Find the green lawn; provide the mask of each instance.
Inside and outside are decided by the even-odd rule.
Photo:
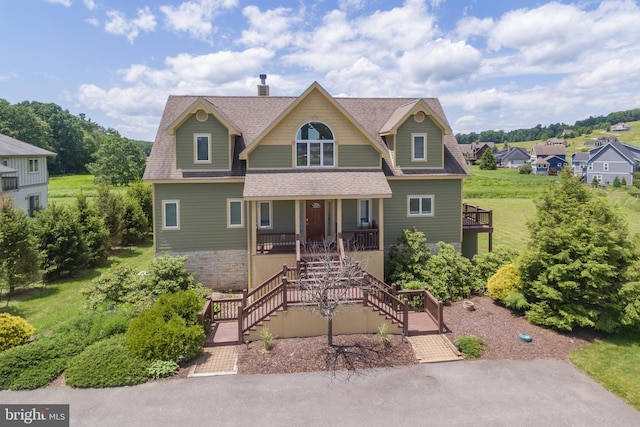
[[[48,283],[43,287],[37,286],[17,291],[17,295],[13,297],[8,304],[3,299],[0,312],[7,312],[14,315],[18,315],[24,318],[35,327],[38,333],[44,332],[59,323],[79,313],[84,303],[84,298],[80,292],[90,284],[92,279],[98,277],[116,263],[128,266],[138,271],[145,271],[154,256],[153,246],[151,242],[141,246],[124,249],[117,251],[111,256],[107,265],[89,270],[76,278]]]
[[[90,198],[98,196],[98,186],[94,181],[94,175],[66,175],[64,176],[51,176],[49,180],[49,190],[48,188],[49,202],[60,204],[69,204],[73,202],[78,194],[82,192]],[[125,192],[125,187],[116,187],[112,191],[121,192]]]
[[[570,360],[578,367],[606,388],[620,397],[636,409],[640,411],[640,332],[622,334],[608,338],[571,353]]]

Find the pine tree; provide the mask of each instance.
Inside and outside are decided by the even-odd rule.
[[[496,170],[497,168],[497,164],[494,156],[493,155],[492,150],[488,149],[486,149],[482,155],[480,160],[478,164],[479,164],[480,169],[485,170]]]

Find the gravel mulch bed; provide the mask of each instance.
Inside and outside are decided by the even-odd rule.
[[[347,371],[354,372],[369,368],[385,367],[417,364],[416,358],[410,343],[398,336],[391,336],[391,344],[387,346],[383,345],[376,334],[369,335],[346,335],[334,336],[332,348],[328,346],[326,336],[303,338],[277,339],[273,341],[273,348],[269,351],[265,351],[262,341],[257,341],[238,347],[238,360],[237,365],[239,374],[258,374],[291,373],[318,371]]]
[[[461,336],[466,335],[481,338],[486,342],[486,348],[482,354],[481,359],[503,359],[526,360],[543,358],[566,359],[570,352],[585,346],[606,335],[592,330],[582,329],[569,333],[561,333],[530,324],[524,316],[516,314],[487,296],[477,296],[470,299],[475,304],[475,311],[469,311],[464,309],[461,302],[456,302],[444,307],[444,318],[448,331],[446,335],[452,343]],[[518,339],[519,332],[532,336],[532,342],[526,344]]]

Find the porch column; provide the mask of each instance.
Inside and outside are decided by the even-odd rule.
[[[336,204],[336,218],[337,224],[336,231],[336,235],[337,237],[338,233],[342,233],[342,199],[337,199]]]
[[[250,217],[248,223],[248,227],[250,227],[251,233],[251,241],[249,242],[251,254],[255,255],[257,252],[257,225],[256,221],[257,215],[257,201],[253,200],[249,202],[251,206],[250,213]]]
[[[298,234],[302,235],[301,229],[300,218],[300,200],[296,200],[294,201],[295,209],[295,234]]]
[[[384,211],[383,207],[384,199],[380,198],[378,203],[379,207],[378,217],[379,221],[378,229],[379,239],[379,250],[384,250]]]

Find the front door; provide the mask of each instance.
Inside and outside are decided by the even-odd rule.
[[[307,242],[316,242],[323,241],[325,236],[325,205],[323,200],[308,200],[306,203],[306,238]]]

